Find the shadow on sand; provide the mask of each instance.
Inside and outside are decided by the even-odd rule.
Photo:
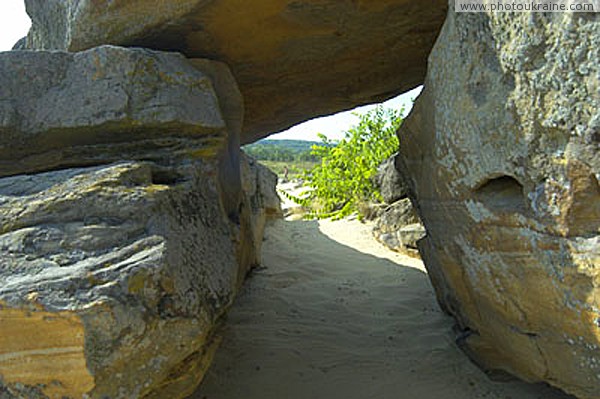
[[[254,272],[245,285],[220,332],[223,342],[203,383],[191,399],[484,399],[566,399],[571,397],[543,385],[526,384],[520,381],[493,382],[474,366],[454,344],[453,321],[439,310],[428,277],[422,270],[358,251],[334,240],[321,232],[320,223],[342,223],[346,222],[275,221],[268,228],[263,250],[263,266]],[[355,234],[351,229],[342,230],[346,234]]]

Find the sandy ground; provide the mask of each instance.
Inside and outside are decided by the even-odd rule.
[[[213,365],[193,399],[523,399],[565,399],[570,397],[542,385],[532,385],[517,381],[499,383],[490,381],[454,344],[453,321],[439,310],[422,262],[388,251],[371,237],[369,226],[356,221],[281,221],[273,222],[268,228],[263,252],[264,264],[247,282],[231,311],[221,332],[223,342]]]

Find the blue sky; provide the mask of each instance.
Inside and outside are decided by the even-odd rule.
[[[363,113],[375,107],[375,105],[369,105],[353,110],[311,120],[268,138],[275,139],[298,139],[319,141],[317,134],[321,133],[332,139],[342,139],[346,131],[354,124],[358,122],[358,118],[352,114],[358,112]],[[10,50],[19,39],[26,35],[30,25],[30,21],[26,13],[23,0],[0,0],[0,51]],[[413,104],[411,100],[417,97],[422,88],[418,88],[386,102],[385,106],[399,109],[404,107],[406,114]]]

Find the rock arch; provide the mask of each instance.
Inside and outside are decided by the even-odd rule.
[[[262,213],[249,205],[261,191],[240,182],[238,144],[252,141],[306,119],[387,98],[425,82],[425,90],[400,132],[401,167],[429,234],[420,246],[440,303],[463,327],[465,348],[483,367],[503,369],[528,380],[548,382],[584,399],[596,399],[600,388],[599,231],[600,217],[598,140],[600,97],[598,82],[600,22],[596,14],[458,14],[442,0],[411,2],[405,0],[283,1],[214,0],[158,1],[26,0],[34,26],[19,48],[78,51],[9,53],[0,56],[2,76],[19,76],[20,84],[2,86],[0,102],[0,173],[6,177],[0,180],[0,244],[6,256],[0,267],[2,309],[25,320],[30,312],[56,312],[68,327],[65,334],[84,329],[85,349],[81,339],[64,344],[88,367],[84,385],[70,386],[74,379],[40,374],[19,385],[20,368],[2,375],[4,386],[33,398],[46,395],[49,384],[62,395],[123,396],[181,395],[193,388],[211,356],[211,324],[226,310],[246,269],[257,259]],[[132,355],[119,345],[131,338],[140,350],[151,341],[161,345],[171,332],[178,331],[176,356],[136,360],[139,370],[125,377],[120,372]],[[59,108],[66,95],[80,99],[74,80],[106,102]],[[105,44],[181,52],[184,56],[149,50],[101,46]],[[120,203],[119,210],[94,205],[98,199]],[[115,268],[101,257],[113,252],[120,256]],[[48,115],[45,100],[64,113]],[[213,260],[215,247],[225,254],[222,263]],[[79,280],[63,280],[68,266]],[[193,235],[205,229],[210,244]]]

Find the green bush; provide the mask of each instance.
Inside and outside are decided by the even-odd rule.
[[[360,212],[360,205],[366,202],[381,201],[381,195],[373,183],[373,178],[377,171],[378,166],[398,149],[398,141],[396,132],[402,121],[402,110],[386,109],[380,106],[374,110],[359,116],[360,122],[345,133],[345,138],[337,143],[330,141],[323,135],[319,135],[323,144],[313,146],[312,153],[316,158],[322,160],[314,168],[306,172],[304,177],[309,190],[300,198],[290,198],[311,209],[308,218],[342,218],[356,212]]]

